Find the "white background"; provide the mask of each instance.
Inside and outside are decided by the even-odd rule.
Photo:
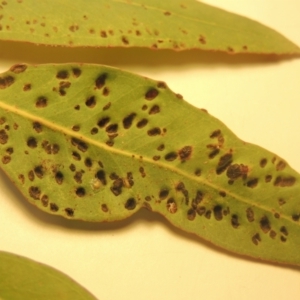
[[[300,268],[265,263],[233,255],[215,247],[200,239],[175,229],[159,216],[143,210],[128,220],[110,224],[94,224],[72,221],[46,214],[29,205],[0,171],[0,249],[22,255],[50,265],[64,272],[87,288],[99,299],[112,300],[163,299],[167,300],[196,299],[298,299],[300,294]],[[4,71],[16,63],[88,62],[105,64],[122,68],[154,79],[166,81],[171,89],[183,95],[186,100],[201,108],[205,108],[213,115],[220,119],[242,139],[262,146],[286,159],[296,170],[300,172],[300,58],[284,59],[251,55],[230,56],[225,54],[190,51],[177,53],[168,51],[154,51],[143,49],[75,49],[45,47],[19,43],[0,42],[0,71]],[[206,0],[205,2],[254,19],[277,30],[300,46],[300,0]]]

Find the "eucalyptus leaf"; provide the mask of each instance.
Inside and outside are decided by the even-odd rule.
[[[22,300],[26,299],[35,300],[52,300],[56,299],[71,300],[95,300],[96,298],[69,277],[49,266],[39,263],[27,258],[17,255],[2,251],[0,251],[0,299],[6,300]]]
[[[91,0],[87,2],[83,0],[69,1],[52,0],[51,2],[30,0],[18,0],[14,1],[3,1],[0,5],[0,40],[31,42],[36,44],[59,45],[73,47],[83,46],[98,47],[149,47],[153,49],[168,49],[181,50],[190,49],[217,50],[231,53],[300,54],[300,48],[277,32],[255,21],[208,5],[194,0],[138,0],[134,1],[118,0]]]
[[[282,263],[300,264],[300,237],[299,230],[300,208],[299,196],[300,192],[299,175],[280,157],[257,146],[241,141],[222,123],[203,110],[194,107],[184,101],[180,95],[174,93],[163,83],[105,66],[72,64],[32,66],[21,64],[0,75],[0,166],[30,202],[44,211],[72,219],[100,222],[115,221],[129,217],[143,207],[163,215],[175,226],[204,238],[221,247],[240,254]]]

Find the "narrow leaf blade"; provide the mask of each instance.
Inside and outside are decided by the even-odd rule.
[[[43,299],[84,300],[95,300],[96,298],[69,277],[62,273],[46,265],[39,263],[27,258],[0,250],[0,298],[3,299],[18,300],[29,299],[36,300]]]
[[[87,4],[85,0],[69,1],[52,0],[51,3],[44,1],[25,0],[27,1],[11,1],[1,6],[0,23],[0,39],[12,41],[22,41],[48,45],[58,45],[74,47],[82,46],[101,47],[145,47],[155,49],[172,49],[176,50],[195,49],[222,51],[231,53],[300,54],[300,48],[277,32],[255,21],[193,0],[184,1],[176,0],[165,1],[153,0],[126,1],[120,0],[92,0]]]
[[[191,106],[167,88],[166,84],[105,66],[67,64],[63,65],[42,65],[38,66],[16,65],[0,76],[0,165],[29,201],[44,211],[73,219],[102,222],[120,220],[128,217],[143,207],[162,214],[177,227],[196,234],[213,243],[234,252],[267,260],[300,265],[299,247],[300,243],[299,227],[300,213],[299,191],[299,175],[280,157],[257,146],[242,142],[222,123],[204,111]]]

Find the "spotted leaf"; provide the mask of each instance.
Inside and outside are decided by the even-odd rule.
[[[97,299],[70,278],[62,273],[50,267],[34,261],[27,258],[6,252],[0,251],[0,295],[1,299],[24,299],[45,300],[49,299],[78,300],[93,300]]]
[[[90,0],[88,6],[85,0],[67,1],[52,0],[51,3],[46,1],[22,0],[14,1],[2,1],[0,5],[0,39],[12,41],[22,41],[48,45],[60,45],[74,47],[82,46],[103,47],[146,47],[154,49],[169,49],[180,50],[191,49],[216,50],[231,53],[246,53],[285,54],[300,53],[300,48],[275,31],[255,21],[225,11],[194,0],[171,0],[167,1],[155,0],[139,0],[135,1],[113,0]]]
[[[32,204],[47,212],[68,218],[102,222],[120,220],[128,217],[143,207],[162,214],[175,226],[196,234],[217,245],[234,252],[267,260],[300,265],[299,247],[300,243],[300,194],[299,175],[282,158],[257,146],[241,141],[222,123],[207,113],[192,106],[170,90],[165,83],[159,82],[105,66],[71,64],[30,66],[23,64],[13,66],[10,70],[0,75],[0,166]]]

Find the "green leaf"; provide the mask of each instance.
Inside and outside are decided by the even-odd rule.
[[[24,64],[14,66],[0,77],[0,165],[28,200],[42,210],[72,219],[101,222],[120,220],[128,217],[143,207],[163,215],[177,227],[196,234],[213,243],[234,252],[267,260],[300,265],[300,237],[299,230],[300,208],[299,196],[300,192],[299,175],[280,157],[261,148],[241,141],[223,124],[205,111],[191,106],[167,88],[166,84],[105,66],[72,64],[29,66]]]
[[[0,299],[15,300],[22,300],[26,299],[37,300],[58,299],[69,300],[87,300],[91,299],[95,300],[96,298],[69,277],[51,267],[34,261],[27,258],[6,252],[0,251]]]
[[[48,45],[106,47],[149,47],[155,49],[172,49],[176,50],[195,49],[226,51],[230,53],[291,54],[300,53],[300,48],[275,31],[257,22],[193,0],[171,0],[167,1],[155,0],[139,0],[135,1],[115,0],[90,0],[87,5],[85,0],[67,1],[54,0],[50,2],[29,0],[6,1],[0,7],[0,39],[12,41],[22,41]]]

